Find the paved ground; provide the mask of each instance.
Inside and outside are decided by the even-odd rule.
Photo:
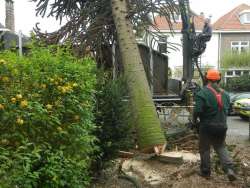
[[[248,144],[249,146],[249,140],[248,142],[249,136],[249,122],[241,119],[239,116],[228,116],[228,123],[227,142],[229,144],[236,144],[234,145],[241,144]],[[186,111],[184,110],[183,112],[177,109],[176,109],[172,115],[170,111],[167,111],[170,109],[165,108],[167,109],[162,109],[166,111],[162,111],[158,114],[160,114],[160,119],[165,123],[169,121],[171,125],[174,125],[174,128],[176,124],[182,124],[188,122],[187,118],[188,116]],[[177,112],[178,116],[175,116],[175,112]]]
[[[247,142],[249,138],[249,122],[247,121],[242,120],[239,116],[229,116],[228,119],[228,127],[227,138],[227,142],[230,144],[243,144]]]

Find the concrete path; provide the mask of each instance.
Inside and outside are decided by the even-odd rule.
[[[227,143],[230,144],[244,144],[248,142],[249,144],[248,138],[249,140],[249,122],[241,119],[239,116],[229,116],[228,119],[228,126],[227,139]]]

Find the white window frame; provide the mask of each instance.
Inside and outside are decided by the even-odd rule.
[[[248,13],[245,13],[245,22],[243,23],[250,23],[250,12],[246,12]],[[249,16],[249,17],[248,18],[248,16]]]
[[[233,53],[233,49],[236,48],[237,48],[237,53],[241,53],[242,51],[242,49],[240,48],[245,47],[248,51],[249,49],[249,41],[231,41],[231,50]],[[232,44],[234,43],[239,43],[237,44]],[[248,43],[246,44],[241,44],[243,43]]]
[[[234,76],[234,71],[233,70],[229,70],[227,71],[226,72],[226,76],[230,77]],[[233,74],[228,74],[229,72]]]
[[[249,12],[245,12],[241,14],[240,15],[240,19],[242,24],[246,24],[250,23],[250,16],[248,20],[247,18],[247,15],[250,15],[250,10]]]

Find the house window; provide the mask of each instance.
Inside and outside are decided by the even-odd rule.
[[[232,76],[233,75],[233,71],[227,71],[226,75],[227,73],[227,76]]]
[[[231,49],[233,53],[238,53],[245,52],[249,50],[249,42],[247,41],[234,41],[232,42],[231,43]]]
[[[246,19],[245,23],[250,23],[250,13],[246,13],[246,17],[245,15]]]
[[[250,10],[246,10],[246,11],[241,12],[239,16],[240,20],[240,21],[242,24],[246,24],[250,23]]]
[[[243,70],[243,75],[249,75],[249,71],[245,70],[244,72]]]
[[[236,70],[235,73],[236,76],[240,76],[241,75],[241,71],[240,70]]]

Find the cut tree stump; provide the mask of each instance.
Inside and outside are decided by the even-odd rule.
[[[184,162],[183,159],[182,155],[180,153],[176,152],[166,152],[168,153],[163,153],[159,155],[158,154],[155,158],[161,162],[175,164],[182,164]]]
[[[181,151],[177,151],[175,152],[165,152],[155,157],[158,160],[165,163],[180,164],[184,163],[185,162],[190,162],[195,163],[199,161],[200,159],[198,155],[190,152]]]

